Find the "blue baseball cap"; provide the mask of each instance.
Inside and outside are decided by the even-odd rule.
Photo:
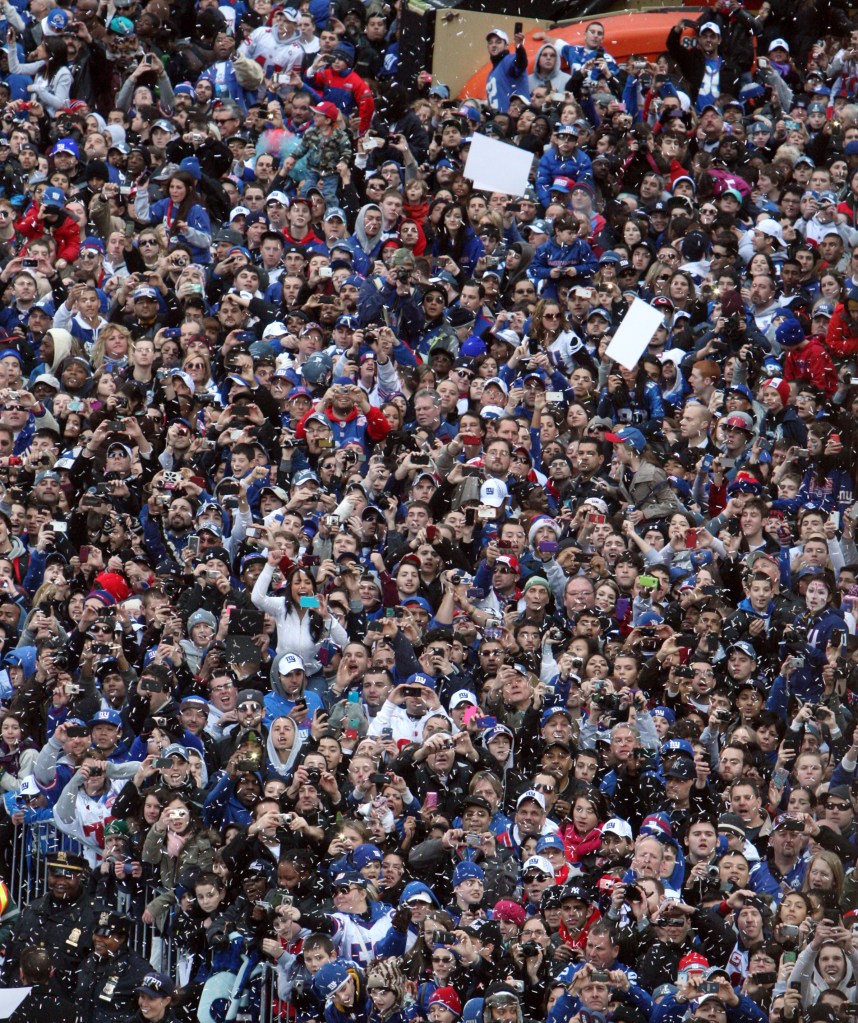
[[[80,152],[77,142],[71,138],[61,138],[56,142],[51,151],[52,157],[64,153],[71,155],[79,159]]]
[[[121,727],[122,723],[121,717],[118,711],[111,709],[101,709],[89,720],[89,728],[93,727],[99,724],[109,724],[117,727]]]
[[[614,433],[605,433],[604,440],[612,443],[628,445],[632,447],[636,452],[640,453],[646,448],[647,442],[643,433],[635,427],[625,427]]]
[[[551,834],[539,839],[536,846],[536,854],[538,855],[549,849],[555,849],[565,853],[565,847],[562,839],[556,834]]]
[[[754,400],[753,394],[747,386],[742,384],[733,384],[726,388],[726,394],[735,393],[740,395],[750,402]]]
[[[402,607],[415,606],[431,615],[434,613],[431,605],[425,598],[417,596],[413,596],[407,598],[402,601]]]
[[[543,726],[553,717],[557,715],[562,715],[571,721],[571,714],[567,708],[563,706],[552,706],[545,708],[541,716],[541,726]]]
[[[41,205],[44,207],[57,207],[61,208],[65,205],[66,199],[65,193],[59,188],[55,186],[49,186],[43,190],[41,198]]]
[[[421,685],[433,690],[435,689],[435,680],[430,676],[421,672],[417,672],[408,677],[405,682],[405,685],[410,686]]]
[[[694,758],[694,751],[691,743],[683,739],[670,739],[661,746],[661,753],[662,757],[678,755],[686,756],[692,759]]]

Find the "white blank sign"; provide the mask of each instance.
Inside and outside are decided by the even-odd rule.
[[[527,189],[533,158],[532,154],[515,146],[475,133],[472,138],[463,176],[472,180],[476,188],[487,191],[497,191],[516,197],[522,197]]]
[[[31,991],[32,987],[23,987],[19,988],[9,988],[0,990],[0,1020],[8,1019],[17,1009]]]
[[[664,322],[663,314],[641,299],[635,298],[606,350],[607,357],[619,363],[628,370],[633,370],[658,329]]]

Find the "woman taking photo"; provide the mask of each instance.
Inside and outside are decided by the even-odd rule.
[[[282,589],[275,595],[269,595],[268,591],[283,554],[273,547],[269,552],[267,562],[254,585],[251,597],[254,605],[274,618],[277,628],[277,654],[295,653],[303,660],[307,677],[307,688],[317,691],[317,687],[325,684],[317,654],[318,647],[323,638],[329,638],[340,647],[345,647],[349,641],[348,635],[339,622],[328,613],[326,598],[315,594],[315,584],[311,576],[301,568],[293,568],[287,575]]]
[[[207,264],[212,260],[210,251],[212,234],[209,215],[197,196],[196,181],[191,173],[179,170],[172,174],[167,182],[167,196],[151,206],[146,181],[139,181],[134,210],[135,219],[140,223],[150,225],[163,224],[169,239],[177,239],[189,247],[195,264]]]
[[[162,931],[170,908],[176,901],[174,890],[181,872],[193,866],[205,872],[212,870],[213,850],[208,833],[194,815],[192,807],[183,797],[176,795],[169,799],[159,818],[152,826],[144,842],[142,860],[155,868],[157,878],[164,891],[149,903],[142,916],[143,924],[153,924]]]
[[[66,43],[60,36],[45,36],[32,55],[37,59],[29,63],[19,64],[17,46],[17,33],[11,26],[7,31],[7,41],[4,48],[8,58],[8,69],[10,74],[17,75],[34,76],[33,84],[27,86],[27,92],[44,107],[49,117],[55,116],[58,111],[68,105],[72,83],[72,74],[69,68],[69,58]]]
[[[563,306],[555,299],[540,299],[535,307],[526,341],[536,343],[540,352],[551,353],[556,358],[558,367],[564,372],[571,372],[576,366],[583,365],[591,369],[595,375],[597,371],[594,362],[570,326]],[[510,366],[515,358],[515,354],[510,361]]]

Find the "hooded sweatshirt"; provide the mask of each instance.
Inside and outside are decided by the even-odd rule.
[[[550,42],[545,44],[537,51],[533,66],[534,70],[528,77],[530,91],[542,86],[547,88],[552,92],[562,92],[566,89],[570,76],[561,70],[561,62],[559,53],[556,46]],[[552,49],[557,55],[554,68],[550,75],[546,76],[538,71],[541,56],[546,49]]]
[[[271,672],[272,691],[264,696],[265,710],[265,722],[268,726],[275,717],[288,716],[295,705],[295,700],[289,698],[283,690],[279,668],[279,657],[278,663]],[[317,711],[323,711],[324,707],[321,699],[315,692],[305,690],[302,694],[307,702],[307,716],[299,728],[304,732],[308,731],[314,715]]]
[[[290,775],[297,765],[306,736],[301,730],[296,728],[295,740],[286,761],[281,760],[273,744],[271,732],[269,732],[266,743],[266,747],[270,771],[285,779]],[[276,717],[282,717],[287,715],[279,714]]]
[[[834,988],[844,993],[849,1001],[854,1001],[856,997],[856,974],[858,970],[858,952],[853,951],[847,955],[845,963],[846,969],[845,976],[836,985],[832,985],[820,975],[817,963],[819,951],[809,944],[799,955],[789,979],[791,984],[797,981],[801,983],[801,1005],[815,1005],[823,993]]]
[[[369,265],[371,269],[371,261],[379,257],[383,241],[383,233],[380,229],[378,234],[371,239],[367,236],[365,228],[365,218],[368,210],[374,210],[381,214],[380,206],[373,203],[368,203],[361,208],[356,218],[354,232],[350,239],[356,250],[356,258],[363,254],[366,259],[370,261]],[[360,268],[356,262],[355,266],[358,271],[366,274],[367,271]]]

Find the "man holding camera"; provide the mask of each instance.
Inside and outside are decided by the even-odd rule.
[[[85,856],[91,867],[95,867],[102,853],[104,826],[113,816],[112,807],[125,782],[136,774],[141,765],[136,760],[118,764],[101,759],[100,754],[88,757],[66,786],[54,809],[55,820],[59,830],[77,840],[85,849]],[[117,714],[112,711],[103,713]]]
[[[314,410],[301,419],[296,427],[296,437],[303,439],[305,422],[312,417],[319,418],[323,415],[330,424],[336,448],[356,442],[366,447],[367,439],[375,442],[383,440],[390,430],[390,425],[385,415],[379,408],[372,406],[366,392],[349,378],[339,376],[325,393]]]

